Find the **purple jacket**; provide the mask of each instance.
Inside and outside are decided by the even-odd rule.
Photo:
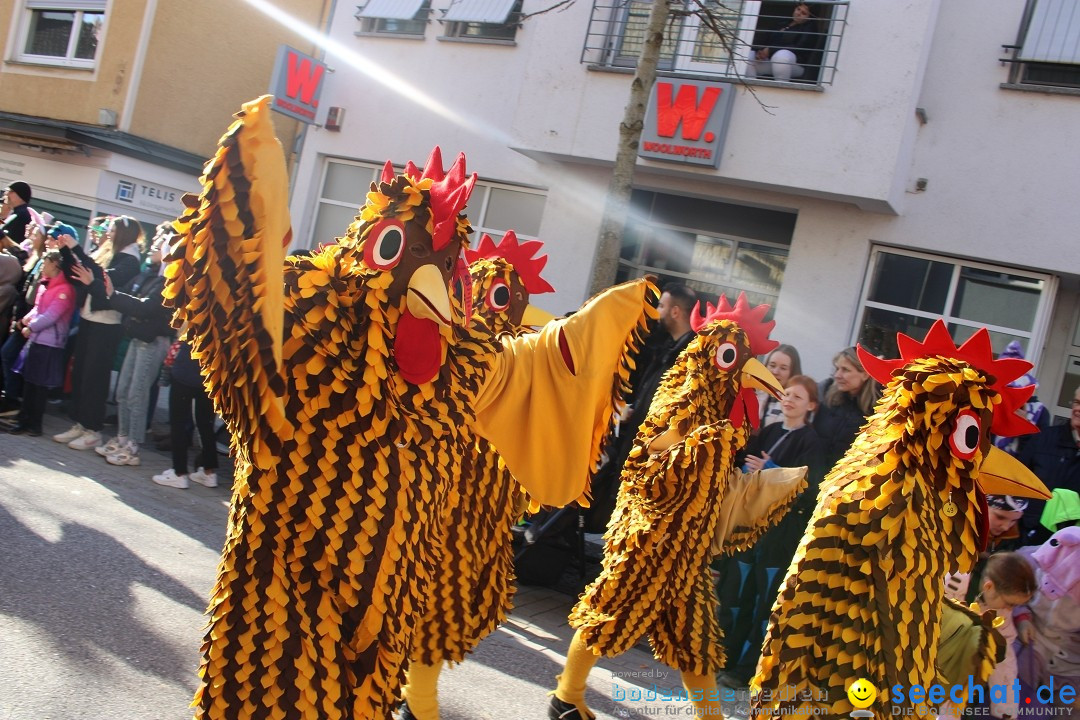
[[[61,273],[50,279],[42,279],[34,306],[24,319],[31,331],[28,341],[50,347],[63,348],[67,341],[70,325],[76,306],[76,294],[66,277]]]

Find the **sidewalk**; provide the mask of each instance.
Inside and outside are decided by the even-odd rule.
[[[464,664],[445,671],[439,684],[443,720],[473,720],[546,717],[547,693],[553,689],[573,632],[566,619],[576,599],[571,584],[564,582],[561,590],[537,587],[519,587],[509,620],[483,642]],[[62,468],[105,486],[124,492],[125,502],[135,510],[162,518],[162,514],[184,516],[184,522],[200,527],[207,536],[223,538],[230,489],[231,463],[222,455],[217,489],[193,485],[187,491],[155,486],[149,478],[172,464],[170,454],[143,447],[140,466],[112,466],[91,450],[79,453],[51,440],[51,435],[69,428],[69,422],[50,405],[41,438],[19,438],[28,448],[26,456],[47,467]],[[601,720],[654,717],[660,715],[691,716],[690,703],[661,699],[682,687],[678,672],[655,661],[644,642],[615,659],[601,658],[590,675],[587,702]],[[746,717],[745,693],[739,695],[743,702],[725,703],[725,717]],[[199,572],[205,574],[208,588],[214,570],[209,565]],[[105,427],[105,435],[115,428]]]

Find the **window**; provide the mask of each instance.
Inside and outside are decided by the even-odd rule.
[[[485,231],[498,241],[507,230],[513,229],[520,239],[532,239],[538,236],[546,197],[543,191],[494,183],[478,181],[471,195],[466,212],[473,226],[472,245],[476,245]],[[312,234],[309,246],[313,248],[343,235],[358,213],[358,208],[373,181],[381,176],[382,166],[338,160],[327,160]]]
[[[1050,312],[1051,276],[895,249],[877,248],[872,253],[870,270],[863,295],[857,341],[875,353],[888,358],[899,357],[895,336],[900,332],[921,340],[936,319],[943,318],[957,344],[967,339],[981,326],[989,330],[995,354],[1001,352],[1010,341],[1018,340],[1029,361],[1036,362]]]
[[[521,20],[522,0],[455,0],[445,12],[440,21],[445,23],[445,37],[494,41],[514,41]]]
[[[796,3],[786,0],[686,0],[686,4],[670,13],[666,26],[659,67],[661,73],[698,75],[713,78],[743,78],[751,75],[748,65],[755,47],[770,44],[775,32],[791,22]],[[581,61],[596,68],[634,67],[643,47],[648,18],[652,5],[651,0],[595,0]],[[846,23],[847,1],[836,1],[812,3],[816,16],[808,22],[798,54],[800,63],[799,76],[791,81],[813,85],[831,84],[842,33]],[[781,82],[784,78],[772,78],[763,67],[756,79],[766,82]]]
[[[1017,44],[1004,46],[1013,51],[1013,58],[1003,60],[1012,63],[1009,84],[1075,88],[1080,88],[1080,4],[1075,0],[1028,0],[1023,17]]]
[[[23,21],[24,34],[21,41],[17,60],[24,62],[55,65],[78,68],[93,68],[95,63],[104,25],[106,0],[26,0]]]
[[[701,293],[704,299],[714,302],[721,293],[733,299],[742,291],[753,304],[767,303],[775,307],[782,283],[795,218],[793,214],[636,190],[632,200],[633,211],[624,231],[617,282],[650,274],[659,276],[661,286],[668,282],[681,282]]]
[[[379,34],[422,37],[425,33],[430,11],[430,0],[370,0],[366,6],[359,8],[356,17],[361,23],[361,30],[356,34]]]

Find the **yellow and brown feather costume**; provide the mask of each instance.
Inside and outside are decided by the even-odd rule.
[[[986,540],[986,491],[1034,495],[1045,490],[1032,474],[989,444],[989,432],[1012,434],[1024,430],[1013,410],[1024,402],[1024,393],[1005,386],[1026,370],[1025,365],[993,360],[988,334],[983,329],[958,349],[938,320],[923,345],[901,335],[902,361],[882,361],[859,348],[866,369],[887,386],[873,414],[845,456],[822,482],[817,504],[775,604],[752,689],[760,692],[752,705],[758,714],[823,713],[830,717],[844,717],[853,710],[845,691],[857,679],[866,679],[879,690],[871,709],[879,720],[892,716],[888,687],[932,686],[939,678],[937,666],[945,572],[969,572]],[[994,638],[988,633],[976,664],[985,673],[993,667]]]
[[[411,660],[426,665],[460,661],[505,620],[515,594],[511,527],[521,516],[526,502],[524,493],[490,442],[467,431],[461,440],[463,447],[460,469],[452,481],[439,526],[443,555],[431,588],[431,603],[415,630]],[[471,277],[473,320],[478,332],[488,332],[497,337],[513,337],[536,331],[530,326],[542,324],[552,316],[539,313],[529,303],[530,295],[553,290],[539,275],[547,256],[532,257],[542,244],[538,241],[519,242],[511,230],[497,247],[485,234],[477,251],[466,251]]]
[[[187,211],[175,224],[180,240],[170,254],[166,294],[200,361],[211,397],[233,433],[236,472],[227,538],[211,600],[195,711],[198,718],[387,718],[400,685],[416,619],[423,610],[439,547],[431,535],[447,488],[440,478],[455,473],[461,428],[469,424],[517,457],[517,477],[545,502],[564,503],[578,495],[588,475],[593,427],[610,416],[612,377],[620,377],[622,343],[646,319],[652,288],[642,283],[618,287],[593,300],[575,325],[560,324],[526,345],[467,330],[456,330],[448,289],[470,229],[462,210],[476,177],[465,178],[463,156],[445,173],[437,152],[422,173],[411,164],[397,177],[388,166],[344,238],[307,258],[281,260],[289,234],[285,164],[270,124],[268,98],[246,104],[205,169],[202,197],[186,199]],[[543,413],[571,437],[557,477],[549,478],[530,454],[531,438],[501,432],[508,417]],[[557,382],[575,385],[577,404],[559,402]]]
[[[780,385],[752,356],[767,352],[773,343],[766,338],[773,324],[761,322],[766,306],[750,311],[742,296],[733,310],[722,298],[720,310],[710,307],[705,321],[694,323],[697,334],[662,380],[624,468],[617,503],[606,534],[602,572],[574,608],[569,618],[585,645],[597,654],[612,655],[626,651],[642,634],[648,634],[658,659],[677,669],[699,675],[714,672],[724,665],[721,632],[716,619],[716,601],[708,566],[714,555],[714,537],[740,535],[749,543],[757,529],[776,523],[801,489],[799,480],[784,483],[765,507],[757,506],[753,517],[741,512],[749,485],[740,477],[737,489],[730,485],[734,455],[747,439],[745,423],[758,415],[742,404],[755,401],[744,380],[752,375],[777,395]]]

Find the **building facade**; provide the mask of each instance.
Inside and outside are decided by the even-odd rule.
[[[8,19],[0,77],[0,182],[27,181],[34,189],[33,205],[81,228],[94,216],[128,214],[150,227],[182,212],[181,195],[199,189],[198,177],[217,140],[242,102],[267,92],[278,46],[286,43],[311,52],[296,33],[243,2],[131,0],[0,0],[0,18]],[[315,28],[323,24],[330,2],[293,0],[279,4]],[[289,151],[301,125],[297,121],[281,117],[277,122],[278,134]]]
[[[1080,117],[1080,3],[1076,0],[1017,0],[989,5],[978,0],[812,3],[812,40],[793,77],[757,64],[751,81],[748,60],[793,18],[795,2],[736,1],[713,5],[712,22],[677,12],[669,23],[657,87],[665,86],[645,122],[650,157],[637,160],[634,204],[622,242],[619,279],[653,273],[712,294],[741,291],[775,304],[776,338],[800,349],[804,370],[819,379],[829,374],[834,353],[857,342],[894,354],[896,330],[919,336],[941,316],[959,340],[984,325],[990,328],[996,351],[1017,339],[1036,366],[1040,399],[1063,416],[1080,377],[1080,145],[1069,138]],[[650,4],[641,0],[579,0],[569,5],[540,0],[370,0],[365,4],[337,3],[331,23],[333,77],[322,98],[335,128],[310,131],[298,164],[292,204],[296,244],[311,247],[343,233],[382,162],[422,161],[439,144],[448,162],[461,150],[482,180],[468,210],[477,228],[494,234],[509,229],[544,240],[551,258],[546,272],[558,293],[538,300],[557,313],[584,301],[621,121]],[[721,92],[733,96],[718,131],[708,130],[694,114]],[[729,41],[718,43],[708,28],[723,28]],[[721,148],[709,159],[705,139]]]

